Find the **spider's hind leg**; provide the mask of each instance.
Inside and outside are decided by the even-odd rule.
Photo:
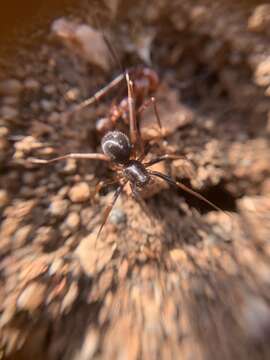
[[[152,226],[155,226],[155,222],[154,219],[153,214],[150,210],[148,206],[138,190],[137,190],[136,186],[132,185],[131,186],[132,195],[135,200],[141,207],[144,212],[150,220]]]

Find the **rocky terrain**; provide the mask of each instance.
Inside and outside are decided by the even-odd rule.
[[[270,334],[270,179],[270,156],[269,145],[270,123],[270,5],[259,1],[156,0],[142,1],[104,0],[100,2],[88,1],[70,2],[69,7],[46,13],[46,21],[40,22],[40,17],[25,32],[13,34],[16,38],[12,48],[2,39],[0,83],[0,217],[0,359],[62,359],[66,360],[115,359],[268,359]],[[112,177],[112,171],[103,163],[96,161],[64,161],[48,165],[32,164],[31,157],[47,159],[71,152],[101,152],[101,135],[96,129],[97,119],[106,116],[112,104],[126,96],[126,85],[122,83],[96,104],[70,114],[74,107],[114,79],[123,70],[138,65],[150,66],[159,74],[160,84],[155,95],[166,138],[159,140],[153,111],[149,107],[142,116],[142,132],[145,139],[153,139],[149,158],[164,152],[183,155],[187,159],[162,163],[158,168],[203,195],[224,211],[217,211],[199,200],[179,190],[158,184],[144,194],[150,218],[126,191],[117,202],[100,236],[96,238],[104,210],[110,202],[115,186],[104,187],[98,194],[95,189],[99,181]],[[118,55],[115,60],[104,41],[104,33]]]

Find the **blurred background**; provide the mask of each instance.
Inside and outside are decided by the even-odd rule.
[[[268,359],[270,334],[270,184],[269,119],[270,71],[270,4],[262,1],[159,0],[151,1],[106,0],[12,1],[1,6],[0,19],[0,325],[0,359],[197,359]],[[160,140],[153,109],[148,107],[141,117],[143,140],[152,142],[149,158],[165,153],[182,155],[186,158],[159,164],[157,170],[166,173],[207,198],[219,207],[219,212],[196,198],[158,182],[143,194],[151,218],[145,214],[127,190],[117,202],[98,240],[96,235],[101,223],[103,211],[110,202],[115,187],[111,185],[96,193],[99,181],[112,178],[112,170],[97,161],[65,161],[48,165],[32,164],[31,157],[46,159],[72,152],[101,152],[102,124],[128,132],[124,116],[113,123],[113,112],[127,96],[126,84],[121,82],[96,103],[78,110],[76,106],[121,74],[127,68],[135,84],[144,84],[146,90],[135,95],[137,108],[151,96],[155,96],[165,135],[165,141]]]

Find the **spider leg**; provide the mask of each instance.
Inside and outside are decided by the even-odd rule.
[[[167,154],[163,155],[151,160],[150,161],[143,164],[146,167],[148,167],[165,160],[169,160],[182,159],[186,160],[186,158],[184,156],[171,154]]]
[[[31,158],[27,159],[32,163],[39,164],[48,164],[59,161],[67,159],[89,159],[106,161],[110,161],[110,160],[106,155],[98,153],[72,153],[65,155],[47,160],[43,159]]]
[[[206,199],[205,197],[198,193],[187,187],[183,184],[179,182],[174,180],[168,176],[162,173],[155,171],[149,171],[150,176],[151,175],[162,179],[171,185],[175,187],[177,187],[186,192],[189,193],[195,197],[206,203],[213,208],[218,211],[220,211],[228,215],[227,213],[213,203]]]
[[[154,222],[152,214],[149,209],[146,203],[140,194],[137,190],[135,186],[131,185],[132,195],[133,197],[138,203],[141,207],[142,209],[149,218],[152,224],[153,226],[154,224]]]
[[[144,147],[144,152],[139,156],[137,160],[141,162],[142,162],[149,152],[151,148],[151,144],[149,143],[147,143]]]
[[[144,154],[144,147],[140,134],[136,117],[135,104],[135,99],[133,82],[130,79],[128,71],[126,71],[125,76],[126,74],[126,79],[128,91],[128,103],[129,117],[130,137],[131,144],[133,145],[135,153],[136,154],[137,147],[138,143],[140,148],[142,154],[143,152]]]
[[[155,97],[151,97],[151,98],[147,100],[142,104],[138,110],[138,114],[140,114],[144,111],[150,106],[152,105],[153,107],[154,112],[156,120],[160,130],[162,136],[162,125],[161,121],[157,107],[156,99]]]
[[[102,180],[98,182],[95,188],[95,195],[100,192],[100,191],[103,187],[115,184],[118,181],[115,179],[111,179],[113,180]]]
[[[124,74],[122,73],[119,75],[114,79],[107,85],[95,93],[94,95],[87,99],[83,101],[79,104],[75,106],[72,110],[67,111],[67,114],[70,115],[74,114],[75,112],[79,111],[84,108],[97,102],[111,90],[119,84],[124,78]]]
[[[100,227],[98,232],[96,240],[99,236],[108,218],[111,211],[123,189],[127,182],[126,180],[122,185],[119,186],[115,192],[113,197],[111,201],[107,207],[106,208],[104,212],[102,223]]]

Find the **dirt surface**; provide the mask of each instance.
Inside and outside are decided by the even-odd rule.
[[[270,184],[269,119],[270,71],[270,6],[256,1],[187,1],[183,0],[127,1],[103,1],[100,6],[89,1],[82,1],[62,15],[73,31],[56,27],[53,17],[35,36],[18,43],[15,54],[1,58],[0,91],[0,166],[1,170],[0,191],[1,224],[0,235],[0,359],[62,359],[66,360],[111,359],[269,359],[270,327]],[[138,204],[126,193],[119,199],[98,240],[96,235],[101,223],[103,211],[110,201],[115,187],[110,186],[95,194],[96,183],[113,175],[105,164],[95,161],[66,161],[48,165],[31,164],[29,158],[36,157],[45,159],[70,152],[100,152],[101,134],[96,131],[96,120],[107,115],[112,103],[127,94],[123,83],[97,104],[68,117],[66,113],[118,75],[122,71],[97,41],[88,41],[89,29],[79,32],[81,25],[94,27],[99,34],[105,32],[116,50],[120,62],[127,68],[147,62],[160,76],[160,85],[155,94],[163,125],[166,130],[166,141],[153,138],[149,157],[166,152],[184,155],[188,161],[177,160],[163,164],[159,168],[205,196],[227,213],[214,210],[195,198],[175,189],[159,185],[146,198],[150,219]],[[151,138],[156,127],[153,111],[150,107],[143,116],[143,133],[145,138]]]

